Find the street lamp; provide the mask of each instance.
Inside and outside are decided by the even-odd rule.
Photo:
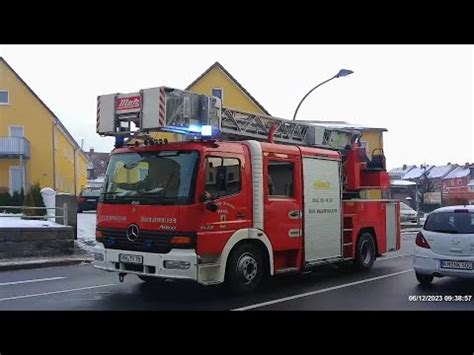
[[[296,109],[294,114],[293,119],[294,121],[296,118],[296,116],[300,106],[307,96],[317,88],[330,81],[336,78],[343,77],[349,75],[353,73],[353,71],[345,69],[341,69],[336,75],[325,81],[324,81],[313,88],[305,95],[299,103]]]

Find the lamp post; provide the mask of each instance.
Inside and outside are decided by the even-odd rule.
[[[329,79],[322,82],[313,88],[302,98],[297,107],[294,114],[293,119],[294,121],[296,118],[296,116],[299,109],[302,103],[306,98],[309,94],[319,87],[328,82],[336,78],[343,77],[349,75],[353,73],[353,71],[345,69],[341,69],[337,74]]]

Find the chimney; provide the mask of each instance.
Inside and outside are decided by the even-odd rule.
[[[470,163],[468,162],[466,162],[464,168],[467,169],[470,167]]]
[[[89,154],[90,153],[94,153],[94,148],[90,148]]]
[[[451,164],[451,162],[448,162],[447,165],[450,166]]]
[[[403,166],[403,170],[406,170],[407,169],[407,165],[405,163]]]

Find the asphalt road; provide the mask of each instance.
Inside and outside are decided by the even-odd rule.
[[[351,265],[333,266],[305,275],[291,275],[271,279],[254,294],[241,297],[231,296],[223,286],[203,287],[190,283],[167,282],[163,285],[147,285],[133,275],[128,275],[123,283],[119,283],[117,274],[96,270],[89,264],[28,270],[0,272],[0,310],[474,310],[474,298],[469,302],[425,301],[411,301],[408,296],[419,295],[439,296],[450,295],[474,295],[474,282],[447,278],[436,279],[430,288],[421,288],[416,281],[412,266],[412,251],[415,233],[403,234],[401,250],[378,259],[369,272],[355,271]]]

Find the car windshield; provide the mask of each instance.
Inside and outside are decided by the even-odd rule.
[[[194,191],[194,181],[196,173],[196,168],[199,156],[197,151],[160,151],[158,152],[151,152],[129,153],[112,155],[107,171],[104,188],[104,203],[129,203],[154,204],[191,204]]]
[[[99,190],[84,190],[81,194],[81,196],[86,197],[96,197],[100,196],[101,191]]]
[[[474,212],[461,211],[443,212],[435,212],[429,215],[424,225],[424,229],[428,231],[448,233],[457,234],[474,234]]]
[[[412,208],[405,203],[404,202],[400,202],[400,209],[403,210],[413,210]]]

